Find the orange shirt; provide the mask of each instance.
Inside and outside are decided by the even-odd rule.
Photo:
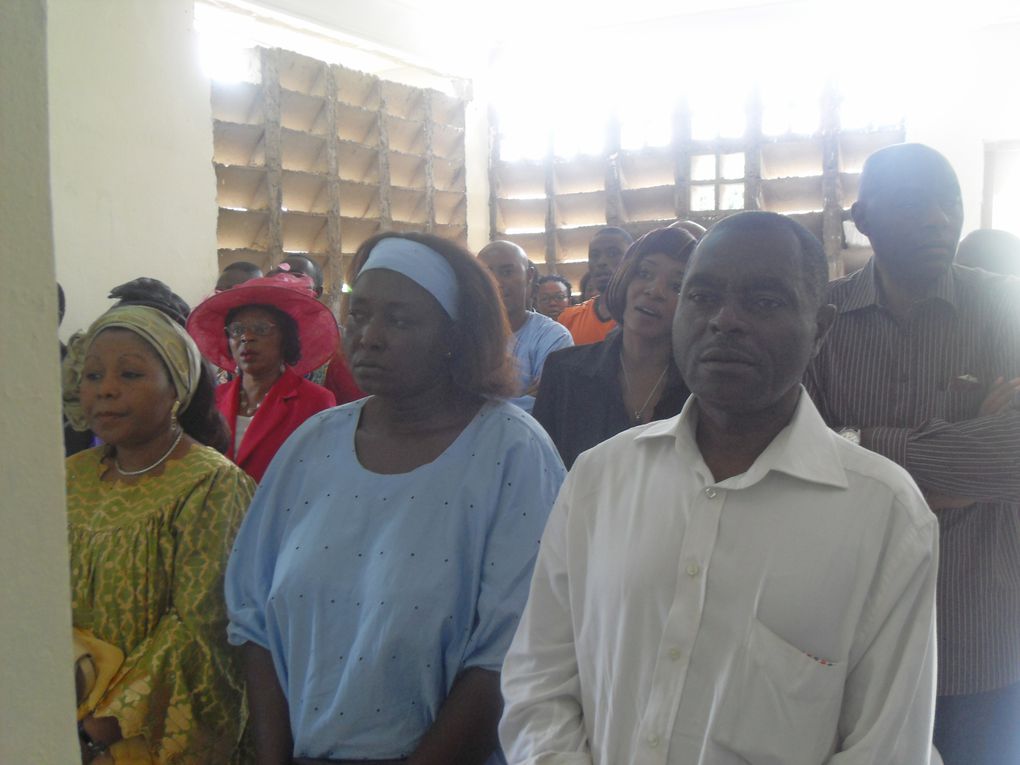
[[[603,341],[606,337],[618,324],[614,320],[602,321],[598,316],[596,310],[596,302],[599,298],[595,297],[577,306],[572,306],[563,310],[558,319],[571,333],[575,345],[584,345]]]

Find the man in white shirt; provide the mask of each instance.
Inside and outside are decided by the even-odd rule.
[[[693,395],[679,417],[631,429],[581,455],[566,480],[542,540],[531,595],[503,669],[504,714],[499,733],[509,762],[533,765],[773,765],[928,764],[936,680],[934,606],[938,527],[915,484],[900,467],[828,430],[799,382],[834,318],[834,307],[821,304],[828,268],[819,241],[792,220],[772,213],[739,213],[717,224],[700,243],[688,268],[673,327],[676,362]]]
[[[529,292],[535,271],[522,248],[509,241],[498,240],[487,244],[477,256],[491,272],[497,283],[512,332],[510,350],[517,366],[519,377],[519,395],[510,401],[531,414],[546,357],[554,351],[574,345],[570,333],[564,326],[546,316],[529,309]]]

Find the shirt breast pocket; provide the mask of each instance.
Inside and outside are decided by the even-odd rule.
[[[811,656],[780,637],[755,618],[742,652],[736,659],[733,672],[723,692],[712,735],[717,744],[751,765],[818,765],[834,752],[845,677],[845,663]]]

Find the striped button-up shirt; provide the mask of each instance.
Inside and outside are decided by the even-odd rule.
[[[806,385],[829,427],[873,428],[864,445],[904,466],[923,490],[977,500],[965,508],[940,510],[940,567],[938,579],[938,609],[939,695],[956,695],[987,691],[1020,681],[1020,403],[1015,396],[1011,406],[1001,413],[980,417],[979,408],[997,377],[1020,377],[1020,292],[1015,281],[954,265],[939,282],[931,297],[918,303],[905,319],[898,319],[882,306],[872,260],[862,270],[828,285],[828,301],[838,306],[838,318],[806,377]]]

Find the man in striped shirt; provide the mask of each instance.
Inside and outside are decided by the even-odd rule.
[[[859,230],[869,237],[875,255],[862,270],[828,285],[827,301],[837,306],[838,316],[822,350],[808,369],[806,385],[829,426],[905,467],[925,493],[940,522],[940,566],[938,582],[938,636],[939,670],[935,741],[947,765],[997,765],[1020,762],[1020,403],[1020,291],[1003,278],[952,264],[963,222],[960,188],[952,167],[941,154],[921,144],[901,144],[878,151],[866,161],[852,215]]]

